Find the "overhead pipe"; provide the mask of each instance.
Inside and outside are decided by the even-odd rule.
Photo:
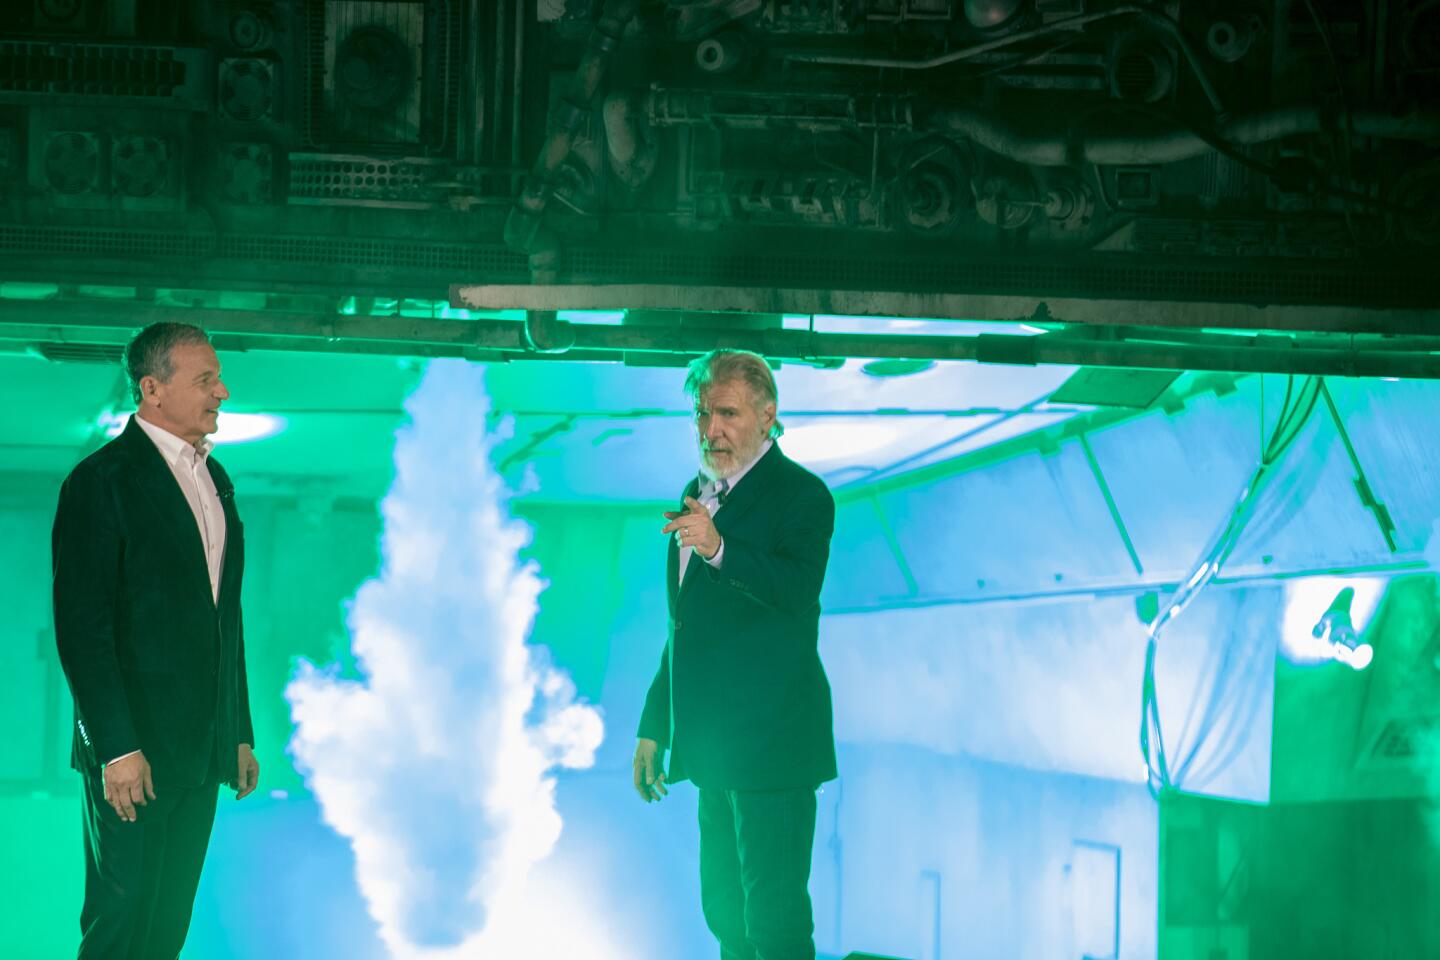
[[[927,58],[916,59],[859,56],[804,50],[787,51],[781,56],[788,61],[901,70],[924,71],[958,63],[1013,45],[1073,31],[1089,24],[1119,17],[1134,17],[1174,40],[1216,116],[1223,116],[1225,111],[1217,93],[1205,71],[1201,60],[1185,33],[1174,19],[1150,7],[1135,5],[1124,5],[1102,11],[1065,18],[1028,31],[1021,32]]]
[[[575,343],[574,325],[568,322],[559,320],[556,311],[542,310],[529,310],[526,314],[523,324],[524,342],[529,349],[539,353],[552,354],[562,354],[571,349]]]
[[[639,8],[641,0],[607,0],[576,71],[570,92],[556,103],[547,137],[504,226],[505,244],[528,254],[532,278],[536,282],[552,282],[558,274],[561,246],[559,233],[545,222],[545,215],[563,163],[570,156],[577,133],[592,109],[625,30]]]
[[[810,91],[667,87],[655,83],[644,93],[640,105],[649,124],[655,127],[687,126],[763,130],[783,125],[811,132],[854,131],[912,131],[915,127],[914,113],[916,98],[902,94],[819,93]]]
[[[1185,125],[1150,121],[1138,132],[1034,134],[1022,131],[999,114],[971,107],[930,102],[912,96],[892,94],[869,95],[835,94],[808,96],[782,92],[710,90],[654,87],[645,95],[644,109],[652,126],[734,126],[783,125],[801,129],[931,131],[963,138],[997,154],[1031,166],[1058,167],[1087,162],[1101,165],[1164,164],[1193,158],[1215,149],[1214,145]],[[1220,141],[1238,146],[1256,145],[1294,135],[1316,134],[1335,129],[1336,119],[1318,105],[1291,105],[1250,112],[1230,118],[1213,131]],[[1440,112],[1419,110],[1397,115],[1381,110],[1351,110],[1351,123],[1356,136],[1440,144]],[[761,105],[791,101],[815,108],[808,114],[760,110]],[[617,132],[631,143],[636,137],[616,124]]]
[[[1176,124],[1170,129],[1152,133],[1130,134],[1031,135],[1023,133],[997,115],[967,107],[935,105],[917,108],[917,125],[963,137],[990,151],[1027,165],[1057,167],[1083,162],[1101,165],[1164,164],[1190,159],[1216,149],[1191,129]],[[1310,105],[1273,108],[1237,116],[1219,125],[1215,132],[1220,140],[1239,147],[1277,140],[1287,136],[1322,133],[1335,127],[1322,107]],[[1400,116],[1378,110],[1351,110],[1352,131],[1360,137],[1440,143],[1440,113],[1415,111]]]
[[[1145,593],[1171,594],[1183,584],[1162,578],[1137,577],[1129,580],[1117,578],[1045,589],[1008,593],[973,592],[887,599],[883,602],[827,607],[827,614],[841,614],[948,606],[985,606],[1002,604],[1008,607],[1053,603],[1058,600],[1071,599],[1097,600],[1105,598],[1132,598]],[[1280,571],[1260,571],[1215,578],[1210,581],[1209,589],[1250,588],[1260,584],[1279,585],[1294,580],[1315,577],[1397,576],[1412,573],[1429,573],[1433,569],[1422,556],[1394,561]],[[876,487],[868,484],[860,495],[872,496]]]

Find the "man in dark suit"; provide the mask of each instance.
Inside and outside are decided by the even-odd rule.
[[[774,378],[762,357],[743,351],[716,350],[692,363],[685,389],[695,404],[701,474],[685,490],[682,512],[667,513],[669,637],[640,720],[633,772],[635,788],[646,802],[666,796],[667,784],[691,779],[699,789],[702,907],[708,926],[720,942],[722,960],[813,960],[815,952],[808,885],[819,785],[836,777],[830,689],[818,654],[819,602],[834,523],[834,500],[822,481],[786,457],[774,441],[780,434]]]
[[[218,783],[228,782],[242,798],[254,790],[258,779],[243,652],[240,600],[244,540],[229,477],[209,453],[221,403],[229,397],[215,352],[203,331],[187,324],[161,322],[143,329],[126,348],[125,365],[137,407],[122,434],[76,466],[61,488],[52,537],[54,620],[59,657],[76,704],[71,764],[84,778],[86,880],[81,919],[80,960],[174,960],[183,946],[215,812]]]

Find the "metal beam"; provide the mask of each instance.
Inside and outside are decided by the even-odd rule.
[[[1204,344],[1179,344],[1041,335],[928,336],[815,333],[811,331],[730,327],[564,325],[573,336],[573,348],[563,353],[535,353],[521,321],[426,319],[141,306],[120,302],[0,302],[0,339],[114,343],[126,339],[132,329],[155,320],[185,320],[207,328],[223,348],[385,353],[400,355],[458,355],[477,360],[552,358],[575,360],[617,360],[628,354],[694,355],[719,347],[751,350],[776,360],[813,360],[831,358],[903,358],[1033,365],[1052,364],[1236,372],[1272,372],[1303,375],[1440,379],[1440,353],[1367,350],[1353,339],[1332,347],[1275,345],[1276,338],[1218,337]]]
[[[1173,593],[1180,585],[1177,581],[1138,577],[1132,581],[1114,580],[1027,592],[988,596],[976,594],[887,599],[879,602],[846,606],[828,606],[826,612],[833,615],[941,606],[973,606],[996,605],[1020,606],[1051,603],[1062,600],[1086,600],[1116,597],[1131,597],[1148,592]],[[1215,578],[1209,585],[1210,589],[1241,588],[1264,584],[1276,584],[1303,578],[1365,576],[1388,577],[1433,571],[1431,565],[1422,557],[1403,555],[1392,561],[1336,567],[1319,567],[1280,572],[1260,571]]]
[[[1130,326],[1387,334],[1440,334],[1440,309],[1373,309],[1353,307],[1122,299],[1050,298],[949,293],[726,286],[698,286],[649,284],[453,285],[450,298],[452,305],[481,310],[653,310],[928,318],[966,320],[1052,321],[1099,326]]]
[[[1128,529],[1105,475],[1089,442],[1087,434],[1083,432],[1078,435],[1079,443],[1109,511],[1114,524],[1137,575],[1144,576],[1144,568]]]

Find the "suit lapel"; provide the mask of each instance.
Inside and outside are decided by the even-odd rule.
[[[204,582],[206,596],[210,595],[209,578],[203,543],[192,511],[172,472],[158,449],[132,416],[121,436],[136,472],[137,483],[161,520],[160,525],[175,543],[183,567],[195,571]]]
[[[693,579],[696,558],[693,554],[686,566],[684,582],[679,582],[679,546],[673,533],[669,538],[667,572],[668,576],[667,585],[672,617],[680,595],[684,589]],[[697,497],[699,492],[698,476],[687,485],[677,509],[683,512],[686,508],[684,501],[686,497]]]
[[[771,448],[740,480],[726,498],[724,503],[715,514],[715,524],[722,537],[731,530],[750,508],[761,499],[761,493],[769,484],[768,478],[783,457],[777,444],[772,444]]]
[[[761,493],[768,484],[768,478],[783,457],[777,443],[773,445],[736,485],[713,515],[717,531],[724,537],[761,497]],[[677,584],[679,549],[672,536],[669,551],[669,578],[672,616],[679,599],[695,578],[697,566],[706,562],[692,554],[686,566],[684,580]],[[700,485],[697,477],[687,486],[684,497],[698,497]],[[683,499],[679,509],[685,509]]]
[[[234,501],[234,485],[223,468],[212,456],[207,458],[207,467],[216,486],[217,496],[221,504],[226,524],[224,549],[222,563],[219,604],[223,604],[234,588],[235,578],[242,572],[240,567],[243,545],[243,530]]]

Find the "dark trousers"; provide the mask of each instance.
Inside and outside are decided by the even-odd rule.
[[[157,798],[138,810],[136,823],[123,822],[105,799],[100,772],[86,772],[83,798],[86,873],[79,960],[175,960],[184,944],[214,818],[218,789],[216,782],[194,788],[156,786]]]
[[[813,915],[808,890],[817,805],[815,788],[755,792],[700,789],[699,794],[700,853],[702,906],[707,925],[720,943],[722,960],[815,960]]]

